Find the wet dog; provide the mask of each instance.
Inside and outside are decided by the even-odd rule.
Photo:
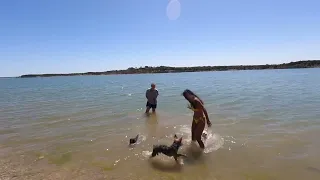
[[[181,156],[184,157],[186,157],[186,155],[180,154],[178,154],[178,149],[179,151],[180,146],[182,146],[182,138],[183,137],[179,138],[175,135],[174,136],[174,140],[171,146],[163,145],[155,145],[153,146],[153,150],[152,154],[150,158],[152,158],[156,156],[160,153],[161,153],[167,156],[172,157],[177,161],[177,158]]]
[[[129,143],[131,145],[136,143],[138,139],[139,135],[139,134],[134,138],[130,138]]]

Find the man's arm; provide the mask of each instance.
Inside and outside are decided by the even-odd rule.
[[[148,100],[148,91],[150,90],[146,90],[145,96]]]

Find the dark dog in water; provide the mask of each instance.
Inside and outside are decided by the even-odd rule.
[[[136,143],[138,139],[139,135],[139,134],[134,138],[130,138],[129,144],[131,145]]]
[[[178,150],[182,144],[182,138],[183,137],[179,138],[175,135],[174,136],[174,141],[172,145],[171,146],[163,145],[155,145],[153,146],[153,150],[152,154],[150,158],[154,157],[160,153],[164,154],[170,157],[174,157],[174,158],[177,162],[177,158],[181,156],[184,157],[186,157],[186,155],[178,154]]]

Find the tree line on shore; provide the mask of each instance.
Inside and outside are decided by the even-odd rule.
[[[149,66],[141,67],[137,68],[131,67],[125,70],[115,70],[100,72],[73,73],[63,74],[29,74],[20,76],[21,78],[40,77],[66,76],[70,76],[93,75],[101,75],[124,74],[136,74],[159,73],[168,73],[191,72],[214,71],[242,70],[254,70],[277,69],[283,69],[306,68],[320,68],[320,60],[306,60],[304,61],[299,61],[287,63],[279,64],[254,65],[245,65],[223,66],[207,66],[185,67],[175,67],[163,66],[153,67]]]

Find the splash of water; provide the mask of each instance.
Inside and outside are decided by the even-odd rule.
[[[204,154],[205,153],[209,153],[215,151],[219,149],[223,146],[224,142],[224,140],[219,134],[211,132],[213,131],[211,130],[204,130],[204,133],[208,134],[206,139],[203,139],[205,146]],[[180,129],[180,133],[184,136],[188,136],[185,138],[185,142],[188,144],[192,143],[191,142],[191,128],[188,126],[182,126]]]
[[[213,151],[215,151],[219,149],[223,146],[224,142],[224,140],[219,134],[213,133],[209,130],[210,131],[206,132],[207,134],[207,138],[204,142],[206,149],[205,147],[204,153],[209,153]]]
[[[142,151],[142,156],[146,158],[149,158],[151,156],[152,152],[150,151]]]
[[[144,141],[146,141],[147,136],[142,134],[140,136],[139,134],[138,142],[137,140],[136,144],[139,144],[143,142]]]

